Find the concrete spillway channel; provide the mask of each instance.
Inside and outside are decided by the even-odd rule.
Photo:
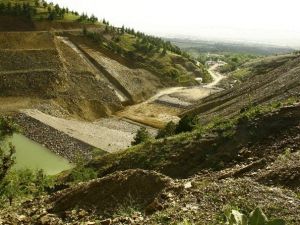
[[[108,74],[107,73],[100,65],[87,54],[78,46],[77,46],[66,37],[58,36],[57,38],[74,50],[92,69],[96,72],[96,79],[100,80],[101,79],[105,81],[107,83],[108,87],[112,89],[115,93],[122,103],[124,105],[128,104],[131,100],[130,94],[128,93],[126,89],[122,87],[119,83]]]

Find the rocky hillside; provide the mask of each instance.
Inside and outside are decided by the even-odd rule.
[[[257,161],[265,157],[265,160],[275,160],[278,155],[284,152],[287,148],[291,148],[297,151],[299,126],[299,103],[298,105],[285,107],[278,109],[269,108],[261,110],[255,109],[250,112],[246,112],[231,120],[227,121],[216,121],[206,127],[197,128],[193,133],[187,133],[165,139],[147,143],[143,145],[134,147],[128,150],[114,154],[111,154],[92,161],[89,165],[98,170],[100,177],[115,171],[134,168],[139,168],[155,170],[176,178],[186,178],[200,171],[209,169],[218,170],[233,166],[240,163],[250,164]]]
[[[254,74],[243,82],[230,89],[219,92],[201,100],[196,107],[184,113],[188,115],[197,115],[198,123],[192,133],[186,133],[164,139],[146,143],[115,154],[111,154],[92,161],[90,165],[98,170],[99,176],[103,176],[114,171],[135,168],[152,169],[177,178],[185,178],[205,169],[222,169],[234,165],[240,161],[249,163],[264,157],[276,159],[276,155],[283,153],[286,149],[291,148],[297,151],[299,122],[299,90],[300,86],[299,67],[299,56],[289,56],[285,61],[275,65],[273,61],[269,64],[265,64],[267,71]],[[248,156],[243,156],[239,151]]]
[[[298,224],[300,220],[299,215],[299,199],[292,190],[267,186],[254,181],[249,178],[233,178],[219,179],[208,176],[199,175],[187,180],[174,180],[156,172],[140,170],[128,170],[121,172],[117,172],[103,178],[90,181],[57,193],[50,197],[36,199],[25,203],[13,213],[9,214],[10,209],[1,212],[2,220],[7,224],[119,224],[198,224],[225,224],[224,209],[238,208],[248,213],[258,204],[270,218],[284,218],[287,224]]]

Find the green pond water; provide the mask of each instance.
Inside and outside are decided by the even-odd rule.
[[[22,169],[27,168],[35,170],[39,169],[43,169],[45,173],[49,175],[53,175],[65,170],[72,168],[73,166],[68,160],[55,154],[48,149],[41,145],[35,142],[20,134],[14,134],[11,140],[12,144],[16,147],[16,163],[14,166],[15,169]]]

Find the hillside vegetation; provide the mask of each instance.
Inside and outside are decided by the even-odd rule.
[[[262,58],[251,60],[246,63],[244,63],[236,70],[228,74],[229,78],[229,80],[235,79],[239,81],[246,81],[247,79],[259,74],[264,74],[282,65],[288,61],[294,59],[298,55],[300,54],[294,53],[292,54],[280,55],[274,56],[270,56]]]
[[[0,6],[1,4],[1,14],[16,16],[24,16],[29,18],[35,21],[46,19],[51,21],[56,20],[67,22],[76,21],[84,23],[98,23],[98,18],[93,15],[92,16],[88,16],[85,14],[78,15],[80,14],[78,12],[69,10],[69,8],[62,8],[57,4],[48,1],[42,0],[2,0]]]
[[[122,57],[127,65],[135,67],[141,67],[146,69],[159,76],[162,81],[168,86],[173,85],[187,85],[196,84],[194,79],[197,77],[202,77],[204,84],[213,80],[203,65],[196,65],[196,61],[191,58],[187,53],[181,51],[178,47],[174,46],[169,42],[163,41],[162,39],[146,35],[128,28],[118,28],[107,25],[96,31],[90,31],[87,29],[84,33],[86,37],[87,37],[100,47],[110,51],[118,57]]]

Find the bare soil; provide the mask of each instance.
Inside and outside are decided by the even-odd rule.
[[[11,97],[0,97],[0,114],[4,114],[13,112],[24,109],[31,108],[43,101],[42,100],[37,98],[36,99],[28,97],[29,98]]]

